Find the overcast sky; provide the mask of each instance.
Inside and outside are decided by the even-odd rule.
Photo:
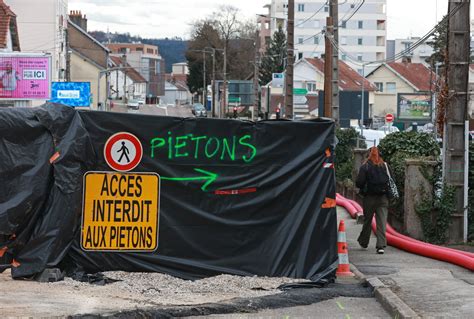
[[[219,4],[231,4],[241,9],[243,17],[252,18],[258,13],[265,13],[264,5],[271,2],[270,0],[238,0],[234,1],[218,0],[69,0],[69,10],[80,10],[89,18],[89,31],[98,30],[107,31],[107,27],[112,32],[129,32],[133,35],[138,35],[145,37],[161,38],[178,36],[184,38],[189,38],[190,24],[194,21],[211,15],[217,8]],[[387,0],[388,27],[388,39],[422,35],[431,29],[442,16],[447,12],[448,0]],[[355,0],[347,0],[351,2],[359,2]]]

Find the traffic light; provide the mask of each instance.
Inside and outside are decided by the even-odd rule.
[[[233,117],[236,118],[237,118],[237,107],[234,107],[233,110]]]
[[[280,119],[280,107],[277,107],[276,112],[276,119]]]

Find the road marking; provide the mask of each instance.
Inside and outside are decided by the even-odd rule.
[[[348,314],[346,314],[345,317],[345,319],[351,319],[350,315]]]
[[[336,301],[336,303],[341,310],[344,310],[345,309],[342,304],[338,301]]]

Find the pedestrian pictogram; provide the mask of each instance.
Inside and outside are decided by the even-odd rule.
[[[104,149],[104,156],[107,163],[112,169],[121,172],[127,172],[135,168],[141,161],[143,154],[143,148],[140,141],[135,135],[125,132],[120,132],[110,137],[106,143]]]

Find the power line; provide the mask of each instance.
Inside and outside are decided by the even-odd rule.
[[[380,64],[395,61],[405,56],[409,53],[411,53],[419,46],[428,40],[436,31],[440,27],[444,27],[451,17],[459,10],[460,6],[459,6],[450,12],[436,25],[427,33],[417,41],[413,43],[410,47],[394,55],[394,57],[381,60],[377,60],[365,62],[359,60],[355,58],[349,54],[343,49],[340,46],[335,40],[330,38],[331,44],[347,56],[353,63],[361,66],[365,65],[374,64]]]

